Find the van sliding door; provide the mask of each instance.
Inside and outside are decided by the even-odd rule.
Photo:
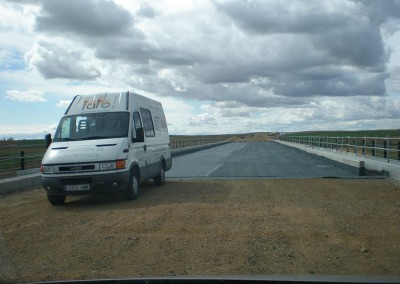
[[[132,122],[131,135],[133,143],[131,143],[130,149],[129,153],[137,158],[140,170],[141,178],[142,179],[147,179],[148,177],[148,169],[147,171],[148,158],[146,142],[146,137],[143,142],[139,142],[134,140],[137,138],[137,129],[142,128],[143,128],[142,123],[139,112],[135,112],[133,113]]]
[[[150,110],[145,108],[140,108],[140,112],[142,117],[143,125],[145,134],[145,138],[147,149],[147,163],[148,173],[150,178],[154,178],[159,173],[160,169],[160,164],[159,157],[156,156],[156,148],[158,147],[156,144],[154,124]]]

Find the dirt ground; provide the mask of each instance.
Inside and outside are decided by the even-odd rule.
[[[46,199],[45,192],[39,188],[0,196],[0,279],[7,281],[63,280],[184,275],[228,275],[269,274],[302,275],[311,274],[334,275],[400,275],[400,186],[389,179],[352,180],[336,179],[254,179],[248,180],[170,180],[162,187],[156,187],[149,183],[142,185],[140,198],[136,201],[125,201],[120,194],[93,196],[68,197],[65,205],[57,207],[51,206]]]

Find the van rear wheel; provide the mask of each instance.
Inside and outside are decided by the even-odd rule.
[[[136,170],[132,170],[130,177],[130,181],[128,187],[124,192],[125,199],[128,200],[136,200],[139,196],[139,180],[138,175]]]
[[[56,205],[60,205],[64,204],[66,197],[66,195],[55,195],[47,194],[48,201],[53,205],[56,206]]]

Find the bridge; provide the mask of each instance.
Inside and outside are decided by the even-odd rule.
[[[335,143],[318,140],[305,139],[297,141],[283,141],[274,137],[259,135],[252,135],[248,137],[233,139],[227,136],[198,139],[172,139],[171,144],[174,156],[172,169],[165,174],[168,179],[194,178],[198,179],[233,178],[356,178],[383,175],[390,176],[400,181],[400,166],[399,161],[392,159],[388,156],[383,158],[366,155],[368,149],[372,154],[379,150],[397,155],[399,150],[391,150],[387,142],[382,149],[373,142],[374,146],[367,146],[365,138],[364,144],[358,147],[353,145],[355,154],[349,151],[349,140],[339,143],[337,138]],[[21,188],[39,185],[40,179],[37,167],[24,171],[27,175],[4,179],[0,179],[0,193],[17,190]]]
[[[204,150],[191,153],[174,158],[172,169],[166,173],[167,178],[313,178],[336,177],[354,178],[360,175],[358,168],[346,166],[328,159],[309,154],[303,151],[293,148],[272,141],[270,142],[256,142],[248,143],[244,142],[230,143]]]

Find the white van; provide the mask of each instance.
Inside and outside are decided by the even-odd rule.
[[[167,124],[161,103],[129,91],[120,93],[106,93],[91,95],[79,95],[75,97],[66,111],[58,126],[52,142],[49,134],[46,140],[48,148],[43,158],[41,168],[41,183],[46,191],[49,202],[54,205],[63,204],[67,195],[89,194],[122,191],[126,199],[133,200],[138,198],[139,190],[139,183],[146,180],[154,179],[156,185],[162,185],[165,180],[165,172],[171,168],[172,162]]]

